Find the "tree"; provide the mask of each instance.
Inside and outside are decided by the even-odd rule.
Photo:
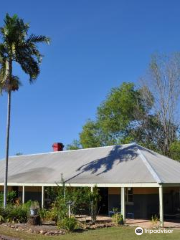
[[[6,164],[5,168],[4,191],[4,207],[6,207],[7,199],[7,190],[8,170],[9,148],[10,127],[11,111],[11,96],[12,92],[17,91],[21,85],[20,81],[18,77],[13,75],[13,63],[15,62],[19,64],[24,72],[29,75],[29,80],[32,84],[38,76],[40,72],[39,65],[42,59],[42,56],[37,48],[37,43],[49,43],[50,39],[45,36],[40,35],[38,36],[32,34],[28,37],[29,24],[24,23],[23,19],[20,19],[17,15],[13,15],[11,18],[7,13],[4,20],[4,26],[0,30],[1,37],[2,41],[0,44],[0,66],[1,64],[0,73],[0,86],[1,92],[3,91],[7,92],[8,96],[7,126],[6,147],[6,155],[5,160]]]
[[[175,160],[176,160],[180,161],[180,141],[177,140],[173,142],[170,147],[170,157],[174,159]]]
[[[137,89],[133,83],[123,83],[120,87],[112,89],[107,97],[103,102],[97,109],[97,117],[95,121],[89,120],[85,123],[79,136],[79,142],[82,148],[95,147],[117,144],[128,143],[136,141],[138,143],[146,147],[148,147],[154,150],[158,150],[161,145],[162,141],[164,137],[161,124],[158,119],[156,115],[152,115],[151,111],[153,104],[153,96],[149,93],[147,88],[143,88]],[[147,91],[149,98],[145,97],[144,95]]]
[[[72,144],[68,144],[66,147],[67,150],[76,150],[81,148],[81,145],[79,141],[77,140],[73,140]]]
[[[163,132],[164,138],[162,146],[162,152],[166,155],[170,155],[170,147],[173,141],[175,141],[177,136],[177,130],[179,124],[177,120],[179,115],[179,108],[180,86],[180,53],[176,53],[168,56],[166,55],[154,55],[151,60],[147,76],[143,79],[142,84],[148,88],[154,98],[153,111],[157,117],[163,128]],[[149,98],[148,93],[145,98]]]
[[[81,133],[80,134],[80,142],[83,147],[84,148],[95,147],[99,147],[103,145],[102,138],[102,136],[100,132],[101,130],[96,122],[92,121],[93,120],[88,120],[85,125],[84,125]]]
[[[110,92],[105,101],[98,107],[97,114],[97,120],[103,131],[105,133],[112,137],[110,139],[114,139],[116,143],[120,143],[126,136],[130,137],[130,132],[136,128],[137,129],[139,125],[141,120],[147,115],[152,105],[149,101],[145,101],[141,93],[141,89],[136,89],[134,83],[124,83],[118,88],[113,88]]]

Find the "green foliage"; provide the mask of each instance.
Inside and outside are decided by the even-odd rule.
[[[175,160],[176,160],[180,161],[180,141],[177,141],[173,142],[170,146],[170,157],[174,159]]]
[[[139,96],[139,92],[135,90],[135,87],[133,83],[124,83],[119,87],[121,88],[113,88],[105,101],[98,107],[97,116],[98,120],[101,124],[102,128],[104,132],[109,132],[116,133],[120,131],[124,131],[125,128],[129,125],[130,121],[134,120],[134,113],[137,109],[138,107],[138,103],[140,106]],[[141,106],[140,105],[141,110],[143,110]]]
[[[72,231],[71,232],[75,230],[78,226],[78,222],[77,222],[76,218],[71,216],[70,218],[68,217],[66,217],[58,221],[58,227],[62,229],[64,229],[68,231]]]
[[[151,221],[153,225],[156,225],[158,223],[159,219],[157,216],[158,215],[155,215],[151,217]]]
[[[58,213],[58,209],[52,205],[53,206],[49,209],[45,209],[45,208],[39,210],[40,217],[42,221],[55,221],[57,224]]]
[[[71,143],[73,144],[68,144],[66,147],[67,150],[76,150],[81,148],[81,145],[79,141],[77,140],[75,140]]]
[[[80,134],[80,140],[83,147],[84,148],[93,147],[97,147],[101,146],[100,130],[97,123],[93,121],[89,120],[88,120],[85,125],[84,125],[81,133]]]
[[[115,213],[114,215],[113,213],[112,220],[115,225],[122,225],[124,223],[123,220],[123,215],[119,213]]]
[[[15,201],[16,196],[16,192],[14,191],[10,191],[9,193],[8,191],[7,198],[7,203],[9,204],[13,204]]]
[[[97,109],[97,116],[94,121],[88,120],[83,127],[81,132],[79,135],[78,147],[74,144],[71,145],[71,149],[85,148],[119,144],[124,144],[132,142],[136,142],[141,145],[160,153],[164,153],[164,142],[165,136],[164,127],[159,118],[159,115],[153,111],[154,97],[146,86],[137,89],[133,83],[123,83],[120,87],[114,88],[110,91],[110,93],[102,104]],[[171,145],[170,156],[175,159],[179,159],[179,146],[177,141]],[[171,141],[177,139],[177,125],[170,124],[172,138]]]
[[[22,205],[23,209],[29,214],[31,203],[32,205],[32,201],[30,200],[28,201]]]
[[[0,215],[0,223],[3,223],[4,221],[4,217]]]
[[[8,196],[9,201],[8,204],[5,209],[1,206],[3,206],[3,203],[1,203],[0,210],[0,222],[12,222],[23,223],[27,222],[27,217],[30,213],[30,207],[32,203],[32,201],[29,201],[24,204],[20,204],[20,205],[15,204],[13,199],[14,195],[14,193],[10,192],[8,193],[9,197]],[[3,194],[1,194],[2,198],[3,200]]]
[[[7,195],[7,204],[14,204],[15,202],[16,196],[16,192],[14,191],[9,191]],[[4,197],[3,193],[0,193],[0,208],[3,204],[3,195]]]
[[[91,189],[87,187],[83,187],[75,188],[65,187],[64,182],[63,182],[62,186],[57,186],[57,188],[51,188],[52,195],[54,199],[54,201],[52,205],[51,204],[51,208],[46,211],[44,210],[40,210],[40,214],[44,220],[48,220],[49,219],[54,220],[58,222],[68,217],[69,217],[69,203],[70,205],[71,215],[74,214],[78,214],[80,213],[80,209],[85,211],[85,212],[90,214],[93,222],[96,220],[97,210],[97,206],[98,202],[100,199],[99,193],[97,188],[95,186],[93,192],[91,192]]]
[[[47,219],[47,212],[49,211],[44,208],[43,208],[39,210],[39,214],[41,219],[41,221],[46,221]],[[48,220],[49,220],[49,219],[48,218]]]
[[[117,208],[113,208],[113,211],[114,213],[112,217],[112,222],[116,225],[120,225],[124,224],[123,217],[123,215],[119,213]]]
[[[24,205],[18,205],[20,206],[14,205],[8,205],[5,209],[1,207],[0,209],[0,213],[1,219],[2,220],[5,222],[12,222],[23,223],[27,222],[27,210],[22,206]]]
[[[153,98],[146,88],[136,89],[134,83],[123,83],[120,87],[112,89],[104,102],[98,107],[97,112],[97,116],[96,121],[88,120],[86,124],[84,125],[81,133],[80,134],[80,143],[83,148],[92,147],[96,147],[108,145],[127,143],[135,141],[147,147],[151,144],[151,148],[156,149],[157,143],[159,140],[159,138],[155,137],[153,130],[157,131],[159,133],[161,129],[157,120],[156,116],[150,115],[151,110],[153,102]],[[144,95],[147,91],[149,98],[145,98]],[[158,136],[162,137],[162,134],[158,134]]]
[[[32,34],[28,36],[29,24],[24,23],[23,19],[21,19],[16,15],[10,16],[7,13],[4,20],[4,26],[0,30],[2,42],[0,45],[0,62],[1,66],[0,73],[0,82],[1,90],[10,91],[14,91],[18,90],[21,84],[18,77],[12,75],[12,61],[17,62],[21,67],[24,72],[30,76],[30,82],[36,79],[40,72],[39,65],[42,59],[42,56],[37,48],[37,43],[49,43],[50,39],[42,35],[36,36]],[[8,75],[7,73],[8,70]]]
[[[3,204],[3,193],[0,193],[0,208]]]

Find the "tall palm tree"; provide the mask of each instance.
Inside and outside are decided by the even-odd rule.
[[[0,42],[0,92],[6,91],[8,95],[7,116],[7,122],[6,145],[5,166],[4,189],[4,208],[6,207],[7,201],[7,192],[8,170],[9,148],[10,125],[11,113],[11,95],[13,91],[18,91],[21,83],[18,77],[13,75],[13,61],[19,64],[24,72],[29,75],[29,79],[30,83],[34,82],[40,72],[39,64],[41,64],[42,56],[37,48],[37,43],[49,43],[50,39],[45,36],[40,35],[38,36],[32,34],[28,36],[29,24],[24,23],[23,19],[20,19],[17,15],[9,16],[7,13],[4,20],[4,26],[0,30],[0,35],[2,42]]]

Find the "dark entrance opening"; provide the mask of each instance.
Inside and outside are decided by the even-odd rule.
[[[108,188],[99,188],[99,193],[101,197],[101,198],[98,204],[98,214],[102,214],[107,215],[108,213]]]

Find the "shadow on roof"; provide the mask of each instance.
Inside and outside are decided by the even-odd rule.
[[[107,156],[99,159],[95,160],[83,165],[76,170],[78,173],[71,178],[67,180],[66,181],[66,182],[71,180],[75,178],[85,172],[91,172],[91,174],[96,174],[96,176],[100,175],[109,171],[113,168],[114,163],[119,164],[122,162],[126,162],[134,160],[138,155],[137,152],[137,147],[136,145],[132,145],[125,148],[123,148],[120,146],[114,146],[113,148]],[[100,170],[102,169],[101,173],[97,171],[101,171]]]

